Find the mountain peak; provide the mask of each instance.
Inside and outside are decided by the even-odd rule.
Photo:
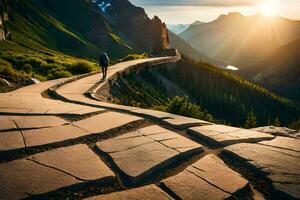
[[[91,4],[111,23],[119,30],[123,33],[141,49],[148,52],[159,51],[166,49],[169,46],[168,31],[165,24],[161,20],[159,17],[155,16],[151,20],[147,15],[144,9],[139,7],[134,6],[130,1],[126,0],[104,0],[106,1],[98,0],[90,0]]]
[[[179,34],[186,30],[190,25],[191,24],[168,24],[167,26],[170,31],[178,35]]]
[[[244,15],[238,12],[230,12],[227,14],[223,14],[218,17],[215,21],[226,20],[240,19],[245,17]]]
[[[200,25],[205,23],[200,21],[196,21],[191,24],[193,25]]]

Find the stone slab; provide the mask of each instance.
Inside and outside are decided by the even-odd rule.
[[[88,180],[94,180],[109,177],[114,177],[114,174],[101,160],[87,145],[82,144],[78,144],[73,146],[60,148],[45,152],[41,153],[28,157],[28,159],[33,160],[44,165],[52,167],[68,173],[79,179],[87,181]]]
[[[150,185],[144,187],[128,190],[119,192],[115,192],[110,194],[102,195],[97,196],[86,199],[87,200],[172,200],[172,198],[167,194],[154,185]]]
[[[123,172],[128,176],[133,178],[141,176],[144,173],[151,171],[151,168],[161,164],[163,162],[174,157],[179,154],[175,150],[165,147],[158,143],[152,142],[154,143],[150,143],[132,148],[128,150],[109,154],[112,158],[114,162],[120,169]],[[101,149],[101,145],[98,145],[100,149]]]
[[[152,139],[140,136],[141,137],[130,137],[133,135],[130,133],[124,135],[129,137],[125,138],[121,136],[113,139],[107,140],[105,142],[101,142],[99,145],[100,148],[101,146],[101,150],[107,153],[114,153],[129,150],[135,147],[149,143],[153,143],[154,142]]]
[[[42,82],[38,84],[30,85],[16,90],[12,93],[31,93],[39,94],[46,90],[47,89],[59,83],[66,81],[69,78],[60,78],[62,79],[57,79],[44,82]]]
[[[37,114],[41,115],[46,114],[49,109],[47,108],[40,107],[32,109],[26,114]]]
[[[15,129],[16,127],[14,123],[12,123],[14,122],[10,120],[9,116],[0,116],[0,131],[2,130]]]
[[[292,150],[287,150],[292,147],[287,146],[287,148],[281,148],[284,143],[278,145],[277,142],[283,139],[279,139],[272,142],[273,141],[268,142],[268,146],[264,144],[249,144],[245,143],[232,145],[225,148],[223,152],[225,156],[230,154],[230,158],[238,159],[249,166],[251,166],[255,169],[261,174],[263,174],[270,179],[273,183],[274,191],[280,191],[284,197],[282,198],[287,198],[291,197],[296,198],[300,198],[300,157],[300,152]],[[280,148],[274,147],[276,146]]]
[[[156,125],[151,125],[153,126],[149,126],[138,130],[139,133],[146,136],[149,135],[157,134],[166,132],[169,131],[165,129],[160,126]]]
[[[243,129],[241,129],[233,127],[221,125],[208,125],[210,126],[205,126],[195,127],[188,129],[187,133],[201,140],[203,140],[209,144],[213,146],[225,146],[238,143],[247,142],[259,142],[265,140],[270,140],[274,138],[274,136],[269,134]]]
[[[0,152],[2,151],[6,151],[15,149],[24,148],[25,147],[22,135],[21,134],[19,131],[11,131],[9,132],[0,132]]]
[[[250,129],[252,130],[260,132],[262,132],[270,134],[277,136],[295,136],[296,132],[296,131],[285,127],[281,127],[267,126],[263,126],[265,127],[261,127]]]
[[[150,175],[160,168],[163,168],[176,161],[177,158],[196,153],[200,153],[203,151],[202,146],[176,133],[157,126],[151,126],[145,128],[139,129],[135,132],[128,133],[118,137],[97,143],[97,147],[103,152],[109,155],[114,163],[120,170],[130,181],[137,182]],[[156,134],[149,134],[151,127],[153,127]],[[159,138],[155,138],[152,136],[159,136]],[[149,135],[142,135],[142,133],[145,133]],[[183,148],[188,147],[190,148]]]
[[[87,90],[93,86],[93,84],[87,83],[78,83],[78,81],[74,82],[69,84],[67,84],[62,87],[58,89],[58,92],[61,94],[82,94],[86,92]]]
[[[298,152],[300,153],[300,139],[291,138],[285,137],[281,137],[279,136],[274,139],[273,140],[260,142],[260,144],[262,144],[274,147],[279,148],[285,149]]]
[[[177,175],[167,179],[163,181],[164,185],[183,200],[216,200],[227,199],[231,196],[229,194],[209,184],[204,180],[185,170]]]
[[[90,101],[92,104],[96,104],[96,105],[105,107],[114,109],[119,110],[123,110],[129,112],[130,112],[137,109],[136,107],[127,106],[115,104],[110,103],[106,102],[102,102],[94,100],[90,100]],[[86,102],[88,102],[87,98],[85,101]]]
[[[80,108],[80,109],[69,112],[69,114],[75,114],[82,115],[96,112],[105,111],[105,109],[98,108],[92,107],[88,107],[84,108]]]
[[[37,164],[29,160],[23,159],[5,163],[0,163],[0,180],[1,186],[0,195],[0,199],[19,200],[28,197],[29,195],[33,195],[40,194],[48,192],[64,187],[69,186],[73,184],[80,183],[80,181],[69,175],[57,170]]]
[[[171,116],[165,119],[162,120],[170,125],[183,130],[194,126],[207,125],[212,123],[205,121],[197,119],[191,118],[175,115],[171,115]]]
[[[86,106],[69,103],[62,101],[60,101],[44,98],[41,95],[41,88],[46,88],[44,87],[52,86],[52,84],[44,84],[44,85],[37,87],[32,87],[30,86],[26,88],[22,88],[19,90],[6,94],[0,94],[0,100],[5,98],[5,101],[0,103],[0,113],[9,113],[13,114],[17,113],[24,114],[46,114],[44,113],[51,114],[86,114],[91,112],[87,109],[91,107]],[[72,113],[77,110],[80,113]]]
[[[11,114],[17,114],[15,113],[20,114],[25,114],[29,112],[30,112],[31,109],[29,108],[1,108],[0,106],[0,113]]]
[[[67,104],[58,104],[60,105],[56,105],[49,107],[48,112],[47,110],[46,114],[75,114],[71,112],[81,109],[79,108],[83,108],[80,106],[74,106]]]
[[[192,141],[182,136],[177,136],[179,137],[168,140],[165,140],[161,141],[161,143],[169,147],[169,148],[176,149],[176,150],[182,148],[197,148],[201,146],[199,144]]]
[[[135,121],[141,120],[143,119],[135,116],[129,115],[113,112],[108,112],[106,113],[100,114],[84,120],[78,121],[80,122],[75,122],[74,125],[79,127],[92,133],[99,133],[122,126]]]
[[[83,94],[90,88],[99,81],[101,80],[100,73],[98,74],[92,75],[75,81],[62,86],[63,87],[58,88],[57,92],[62,95],[67,94]]]
[[[160,111],[145,109],[138,108],[138,109],[133,110],[132,112],[134,113],[146,115],[151,116],[154,118],[161,118],[159,119],[170,117],[171,114],[169,113],[164,112]]]
[[[225,165],[222,160],[213,155],[208,155],[203,158],[197,162],[193,164],[183,171],[176,175],[168,178],[162,181],[163,184],[180,198],[184,200],[205,200],[226,199],[234,197],[237,193],[248,188],[248,182],[237,173],[232,170]]]
[[[116,137],[116,139],[121,139],[119,140],[130,138],[141,137],[141,134],[136,131],[132,131],[134,132],[127,133],[123,135]]]
[[[156,141],[161,141],[168,140],[168,141],[173,139],[177,139],[178,138],[178,134],[175,133],[170,131],[170,132],[161,133],[149,135],[146,137],[148,137]]]
[[[248,185],[248,181],[246,180],[238,173],[229,168],[221,159],[214,155],[210,154],[201,159],[197,162],[191,165],[193,166],[187,170],[189,170],[195,174],[208,182],[213,185],[214,185],[231,194],[234,194],[241,190],[246,188]]]
[[[38,129],[28,130],[23,131],[23,133],[27,147],[39,146],[42,145],[54,143],[63,141],[77,138],[88,135],[89,133],[79,128],[72,125],[64,125],[66,126],[61,126],[45,128]]]
[[[20,129],[35,128],[47,127],[56,126],[60,126],[64,124],[67,124],[68,122],[58,117],[52,116],[11,116],[10,118],[15,122]]]
[[[222,133],[231,132],[241,130],[241,128],[234,127],[223,125],[206,125],[208,126],[204,126],[192,128],[192,129],[199,130],[208,130],[213,132]]]

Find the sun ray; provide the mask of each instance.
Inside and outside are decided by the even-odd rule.
[[[259,11],[265,16],[269,16],[268,17],[277,15],[279,11],[279,5],[278,1],[274,0],[266,0],[268,1],[264,1],[259,7]]]

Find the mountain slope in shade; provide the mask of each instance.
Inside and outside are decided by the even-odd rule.
[[[71,55],[76,56],[92,58],[97,58],[102,51],[105,50],[115,57],[119,57],[132,52],[136,52],[126,40],[126,38],[122,38],[118,32],[100,15],[92,10],[86,1],[80,0],[66,0],[62,1],[54,0],[45,0],[41,1],[37,0],[20,1],[12,0],[9,2],[10,8],[10,18],[8,22],[10,31],[12,32],[13,38],[12,42],[28,48],[43,49],[49,49]],[[72,10],[72,12],[66,12],[66,8]]]
[[[107,51],[116,58],[121,57],[130,53],[135,53],[144,51],[161,50],[168,46],[167,30],[165,25],[161,22],[159,18],[149,19],[143,9],[136,7],[126,0],[112,2],[108,10],[104,13],[94,7],[94,1],[86,0],[66,0],[62,1],[56,0],[9,0],[10,11],[9,23],[9,28],[15,37],[14,42],[27,46],[35,45],[42,48],[46,48],[73,55],[82,57],[97,58],[103,50]],[[143,44],[141,41],[142,37],[146,40]]]
[[[251,16],[244,16],[238,13],[229,13],[231,14],[221,16],[216,20],[208,23],[197,25],[191,25],[187,30],[180,34],[180,37],[184,39],[202,53],[213,59],[221,60],[229,65],[233,65],[237,67],[241,68],[255,64],[262,60],[277,48],[294,40],[300,36],[300,21],[289,20],[281,17],[265,17],[260,14],[258,14]]]
[[[145,51],[152,52],[158,52],[162,50],[167,48],[169,44],[168,31],[165,23],[163,23],[156,15],[152,20],[148,17],[144,9],[139,7],[134,6],[130,1],[126,0],[87,0],[101,15],[103,17],[108,21],[120,32],[121,32],[128,38],[132,41],[140,48]],[[104,2],[105,7],[101,6]]]
[[[286,96],[300,100],[300,46],[300,38],[296,40],[275,50],[271,55],[261,62],[253,66],[249,67],[245,69],[240,72],[243,76],[256,82],[264,85]]]
[[[213,60],[205,55],[196,50],[196,49],[184,40],[174,33],[170,31],[169,30],[170,46],[170,47],[178,49],[180,53],[184,54],[188,56],[197,61],[202,61],[214,64],[221,66],[224,66],[224,63]]]
[[[195,60],[207,60],[205,61],[211,60],[206,56],[204,55],[199,52],[188,43],[182,39],[177,35],[174,33],[170,31],[169,30],[170,45],[172,48],[176,48],[181,52],[179,53],[185,54],[189,56]]]
[[[186,30],[190,25],[191,24],[168,24],[167,27],[170,31],[178,35],[179,34]]]

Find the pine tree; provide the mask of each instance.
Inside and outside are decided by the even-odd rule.
[[[300,117],[299,119],[295,121],[291,124],[290,123],[289,128],[296,130],[299,130],[300,132]]]
[[[279,127],[281,126],[281,123],[278,117],[276,117],[273,124],[274,126]]]
[[[247,128],[253,128],[257,126],[256,116],[255,115],[253,111],[250,111],[247,116],[247,117],[244,127]]]

